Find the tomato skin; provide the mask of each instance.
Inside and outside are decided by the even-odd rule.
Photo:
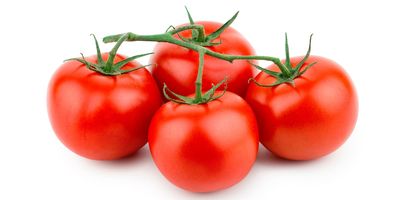
[[[178,104],[171,102],[164,104],[153,117],[149,130],[149,145],[154,162],[165,177],[174,184],[184,189],[195,192],[210,192],[226,188],[235,184],[245,177],[255,161],[258,150],[258,131],[255,117],[250,107],[242,98],[235,94],[227,92],[224,96],[217,100],[212,101],[206,104],[194,105]]]
[[[152,69],[152,73],[161,89],[163,85],[165,82],[171,90],[183,95],[189,95],[195,92],[195,81],[197,74],[199,56],[197,52],[173,44],[165,43],[158,43],[154,50],[154,54],[151,58],[150,63],[155,64]],[[232,63],[220,59],[205,55],[204,60],[203,83],[203,91],[207,90],[211,88],[212,84],[216,84],[228,76],[228,90],[244,97],[248,86],[248,79],[254,76],[255,69],[246,61],[242,60],[237,60]],[[229,26],[214,42],[218,42],[221,38],[221,44],[214,46],[208,48],[216,52],[227,54],[244,55],[255,55],[254,51],[249,42],[238,32]],[[206,36],[218,29],[221,25],[220,23],[204,21],[195,23],[204,26]],[[180,33],[184,38],[191,38],[191,31],[185,31]]]
[[[286,159],[295,160],[307,160],[319,158],[332,152],[342,145],[351,133],[356,123],[358,111],[358,103],[356,91],[350,78],[342,68],[336,63],[331,60],[322,57],[314,56],[310,56],[305,65],[315,62],[318,62],[300,77],[296,78],[294,87],[289,84],[282,84],[276,87],[268,88],[256,86],[254,83],[250,84],[246,98],[246,100],[252,107],[257,117],[260,131],[260,142],[274,154]],[[254,79],[263,84],[272,84],[276,79],[262,72]],[[301,56],[290,59],[293,66],[300,62]],[[276,65],[271,65],[267,69],[278,71]]]
[[[156,84],[150,73],[144,68],[120,75],[116,76],[106,76],[88,69],[82,63],[75,61],[67,61],[55,73],[50,82],[48,90],[48,113],[53,128],[57,136],[64,145],[77,154],[90,159],[101,160],[108,160],[117,159],[126,156],[135,152],[147,142],[147,135],[148,125],[154,112],[161,106],[161,97]],[[128,68],[139,66],[138,62],[132,62],[123,67]],[[96,64],[97,57],[93,56],[85,59]],[[123,56],[117,55],[115,61],[116,62],[123,60]],[[103,59],[107,60],[108,54],[103,54]]]

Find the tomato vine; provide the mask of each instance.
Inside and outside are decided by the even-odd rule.
[[[225,29],[231,25],[238,15],[238,12],[230,19],[214,32],[206,36],[203,26],[195,24],[187,8],[186,9],[190,23],[191,24],[175,28],[171,26],[172,30],[168,29],[165,33],[148,35],[142,35],[131,32],[120,34],[107,36],[103,38],[103,43],[120,42],[122,37],[126,41],[142,41],[165,42],[181,46],[195,51],[199,53],[199,62],[198,75],[196,81],[196,90],[195,97],[191,98],[177,94],[170,90],[168,88],[165,84],[163,89],[165,97],[169,100],[174,101],[178,103],[195,104],[205,103],[219,98],[221,96],[213,97],[213,96],[217,88],[227,81],[226,78],[213,87],[203,95],[201,91],[201,76],[203,68],[202,66],[205,54],[230,62],[237,60],[248,60],[254,67],[277,79],[274,83],[267,85],[259,83],[252,78],[248,80],[253,82],[257,85],[263,87],[272,87],[280,84],[287,83],[294,85],[294,79],[300,76],[316,63],[312,63],[302,68],[309,56],[311,51],[311,47],[312,33],[310,36],[308,50],[302,61],[295,66],[291,66],[289,52],[289,48],[287,36],[285,32],[285,51],[286,59],[285,63],[282,63],[280,58],[269,56],[249,55],[251,56],[225,54],[216,52],[206,47],[217,45],[222,41],[218,43],[213,42]],[[279,68],[280,72],[272,71],[261,67],[251,62],[251,60],[260,60],[271,61]],[[192,32],[192,38],[183,38],[179,33],[190,29]],[[167,93],[167,91],[179,99],[178,100],[170,97]],[[179,37],[173,37],[176,33]]]

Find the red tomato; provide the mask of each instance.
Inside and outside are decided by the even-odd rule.
[[[358,103],[355,89],[350,78],[346,73],[337,63],[322,57],[314,56],[310,56],[303,66],[316,62],[318,62],[301,76],[294,80],[295,85],[285,84],[269,88],[256,86],[254,83],[250,84],[246,99],[253,109],[257,117],[260,130],[260,140],[263,145],[273,153],[284,158],[294,160],[308,160],[318,158],[332,152],[342,145],[352,132],[356,122],[358,110]],[[254,79],[262,84],[272,84],[276,79],[262,72]],[[298,57],[290,59],[293,66],[300,62],[301,58]],[[273,65],[267,68],[278,72],[277,66]]]
[[[197,52],[173,44],[165,43],[158,43],[155,48],[154,53],[152,57],[150,63],[155,64],[152,70],[153,75],[158,83],[159,88],[163,88],[165,82],[171,90],[182,95],[189,95],[195,92],[195,81],[197,74],[199,56]],[[211,88],[212,84],[216,84],[228,76],[229,90],[243,97],[245,96],[248,84],[248,79],[253,77],[253,68],[247,61],[241,60],[237,60],[232,63],[220,59],[205,55],[204,61],[203,82],[203,90],[207,90]],[[221,40],[221,44],[209,47],[208,48],[216,52],[227,54],[246,55],[255,55],[251,46],[241,34],[229,26],[214,42]],[[195,24],[203,25],[205,30],[206,36],[219,28],[221,24],[214,22],[198,22]],[[191,31],[185,31],[180,33],[182,37],[191,38]]]
[[[107,160],[120,158],[133,153],[143,146],[147,140],[147,129],[152,116],[161,104],[161,98],[156,84],[150,73],[144,68],[124,74],[115,76],[106,76],[96,72],[87,69],[85,65],[77,61],[68,61],[61,66],[54,74],[49,85],[48,92],[48,111],[50,120],[55,133],[64,145],[74,152],[86,158],[100,160]],[[129,68],[139,66],[138,62],[129,62],[125,67]],[[85,59],[90,62],[97,63],[97,57],[93,56]],[[126,59],[118,54],[115,59],[115,63]],[[107,60],[108,54],[103,54],[103,58]]]
[[[208,192],[223,189],[233,185],[245,177],[251,168],[256,158],[258,150],[258,131],[255,117],[249,105],[241,98],[237,95],[226,91],[224,96],[216,100],[203,104],[196,105],[178,104],[171,102],[164,104],[156,113],[151,122],[149,130],[149,144],[152,156],[155,163],[165,177],[174,184],[184,189],[196,192]]]

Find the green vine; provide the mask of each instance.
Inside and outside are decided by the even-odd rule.
[[[85,57],[69,59],[67,60],[76,60],[85,64],[90,69],[106,75],[118,75],[142,68],[146,66],[122,70],[121,68],[130,61],[149,54],[143,54],[131,57],[114,64],[114,59],[117,51],[123,41],[142,41],[165,42],[177,45],[189,49],[193,50],[199,53],[199,63],[198,72],[195,84],[195,95],[193,98],[180,95],[172,91],[164,83],[163,92],[166,98],[177,103],[192,104],[202,104],[217,99],[223,95],[227,88],[227,77],[223,80],[204,93],[202,91],[202,77],[204,65],[204,55],[208,55],[230,62],[237,60],[248,60],[251,65],[276,79],[274,83],[267,85],[259,83],[252,78],[248,81],[252,81],[257,85],[263,87],[273,87],[284,83],[288,83],[294,85],[294,79],[302,75],[311,67],[315,64],[315,62],[302,67],[310,55],[311,47],[312,33],[309,39],[309,44],[307,52],[303,59],[295,66],[291,66],[287,34],[285,32],[285,51],[286,61],[283,63],[278,57],[251,55],[250,56],[238,55],[224,54],[216,52],[207,47],[221,44],[221,41],[214,42],[233,22],[237,18],[238,12],[230,19],[214,32],[206,36],[203,26],[195,23],[188,9],[186,9],[190,24],[176,28],[171,25],[164,34],[145,35],[140,35],[132,32],[108,36],[103,38],[104,43],[117,42],[109,55],[108,61],[104,61],[101,56],[99,46],[96,38],[93,34],[95,40],[98,60],[98,64],[86,62]],[[264,60],[273,62],[279,68],[279,72],[268,70],[250,62],[252,60]],[[191,38],[185,38],[180,35],[181,32],[191,30],[192,31]],[[216,89],[225,83],[225,88],[223,92],[215,96]]]
[[[180,27],[179,31],[178,29],[167,32],[163,34],[149,35],[139,35],[131,32],[123,34],[113,35],[103,38],[103,42],[108,43],[118,41],[118,39],[124,35],[128,35],[126,41],[147,41],[166,42],[178,45],[198,52],[202,51],[206,54],[229,62],[233,62],[235,60],[263,60],[270,61],[277,65],[281,72],[275,72],[261,67],[257,65],[250,63],[255,67],[260,70],[276,78],[276,82],[269,85],[264,85],[257,82],[253,79],[249,79],[259,86],[266,87],[272,87],[284,83],[288,83],[293,84],[294,79],[300,76],[305,73],[305,72],[316,63],[312,63],[308,65],[301,71],[301,68],[310,55],[311,49],[311,43],[313,34],[310,35],[309,46],[306,54],[302,60],[294,67],[291,66],[290,61],[288,43],[287,34],[285,34],[285,48],[286,62],[282,63],[280,59],[276,57],[266,56],[248,56],[236,55],[224,54],[213,51],[208,48],[192,43],[183,41],[172,36],[173,35],[185,30],[191,29],[202,30],[201,26],[188,25],[189,26]]]

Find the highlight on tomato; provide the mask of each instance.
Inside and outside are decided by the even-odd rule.
[[[286,60],[281,61],[281,65],[274,64],[264,69],[256,65],[254,66],[261,70],[249,86],[246,99],[256,114],[260,131],[260,142],[271,152],[280,157],[292,160],[306,160],[315,159],[331,153],[341,146],[350,135],[356,123],[358,111],[358,103],[356,90],[350,78],[343,68],[335,62],[326,58],[318,56],[310,56],[311,42],[306,56],[302,57],[290,57],[286,35]]]
[[[149,145],[152,157],[157,167],[166,178],[175,185],[186,190],[197,192],[211,192],[227,188],[237,183],[247,175],[256,159],[258,148],[258,131],[255,117],[249,105],[239,96],[230,92],[216,91],[222,84],[226,83],[226,79],[215,85],[208,91],[203,93],[201,89],[202,82],[202,72],[204,60],[204,52],[199,51],[200,58],[196,83],[196,92],[188,97],[172,92],[165,83],[163,88],[164,94],[169,101],[158,110],[152,119],[149,130]],[[180,66],[184,68],[185,64]]]
[[[86,58],[69,59],[59,67],[52,77],[48,89],[48,112],[51,124],[57,136],[64,145],[77,154],[90,159],[101,160],[112,160],[127,156],[135,152],[146,144],[148,127],[152,116],[161,105],[162,100],[156,83],[147,69],[134,60],[147,54],[140,55],[127,58],[115,53],[127,36],[122,36],[110,53],[101,53],[96,38],[97,55]]]

